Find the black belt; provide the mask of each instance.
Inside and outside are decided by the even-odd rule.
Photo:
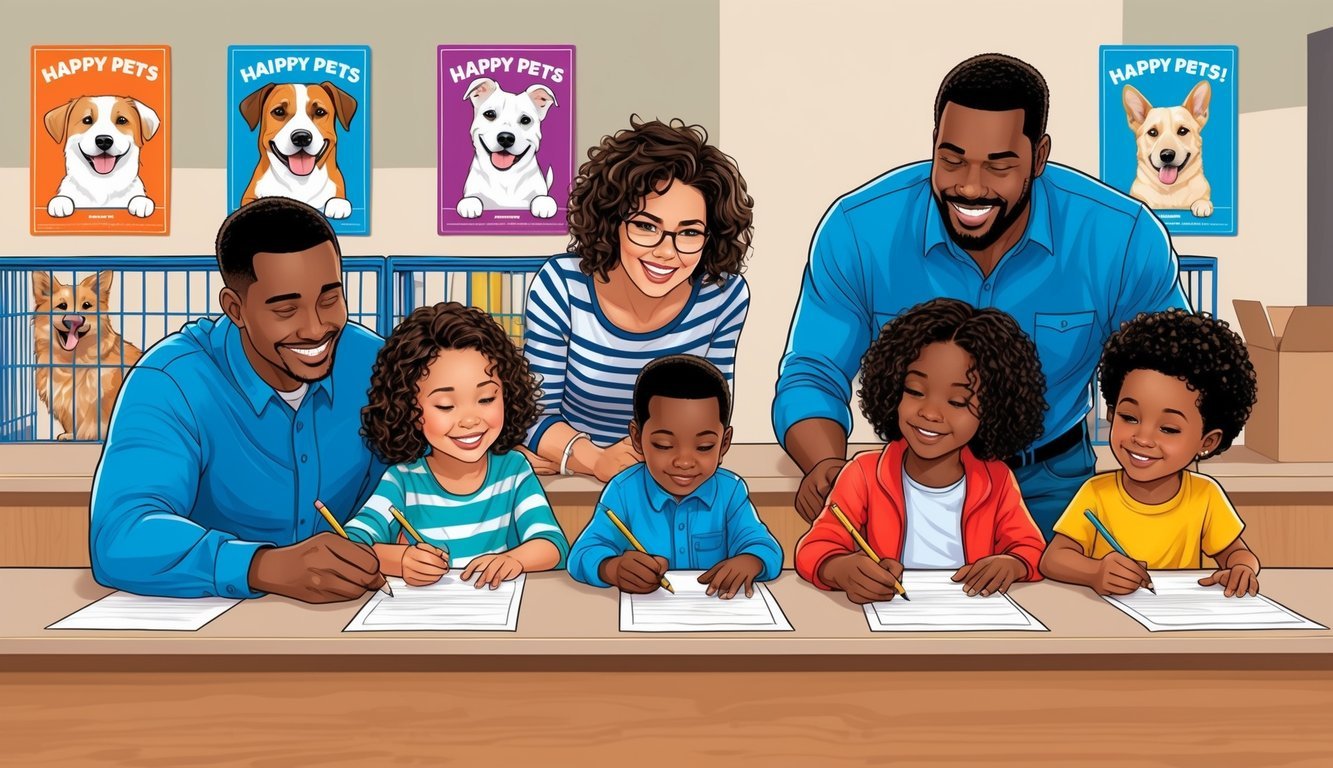
[[[1004,462],[1012,469],[1016,469],[1033,464],[1044,462],[1061,455],[1084,441],[1086,432],[1086,422],[1080,421],[1076,426],[1045,444],[1034,449],[1030,449],[1016,455],[1005,458]]]

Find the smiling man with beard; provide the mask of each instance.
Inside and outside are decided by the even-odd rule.
[[[1009,312],[1035,343],[1047,384],[1044,432],[1030,448],[1008,459],[1033,517],[1049,539],[1053,524],[1096,465],[1084,424],[1091,404],[1090,384],[1104,339],[1139,313],[1189,307],[1179,284],[1178,263],[1164,227],[1143,204],[1079,172],[1048,161],[1052,140],[1044,133],[1050,97],[1043,76],[1024,61],[998,54],[985,54],[963,61],[946,76],[936,98],[932,160],[899,167],[838,199],[826,213],[815,234],[778,381],[772,416],[777,437],[804,474],[795,507],[808,521],[817,516],[846,457],[852,381],[862,357],[883,326],[909,307],[940,296]]]
[[[219,298],[225,317],[192,321],[151,348],[128,375],[115,407],[92,493],[90,545],[93,574],[100,584],[141,594],[183,597],[253,597],[272,592],[310,602],[347,601],[385,582],[372,550],[331,533],[313,504],[317,498],[344,521],[362,506],[384,471],[359,433],[374,359],[384,340],[361,326],[348,323],[338,242],[325,217],[305,203],[274,197],[252,202],[233,213],[220,228],[216,248],[224,285]]]

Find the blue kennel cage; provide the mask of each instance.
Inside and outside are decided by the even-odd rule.
[[[455,301],[487,311],[499,322],[516,344],[522,345],[526,299],[534,275],[549,257],[461,257],[439,256],[393,256],[388,259],[386,278],[391,298],[386,304],[389,313],[385,320],[391,328],[418,307],[445,301]]]

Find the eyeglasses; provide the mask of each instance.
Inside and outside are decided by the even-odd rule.
[[[695,228],[687,228],[677,232],[667,231],[650,221],[639,219],[630,219],[625,221],[627,237],[636,245],[646,248],[654,248],[663,242],[666,237],[671,237],[674,249],[680,254],[692,254],[700,252],[703,248],[709,233]]]

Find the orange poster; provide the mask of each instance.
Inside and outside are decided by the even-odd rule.
[[[170,48],[166,46],[32,46],[31,234],[167,234],[169,230],[170,169]]]

